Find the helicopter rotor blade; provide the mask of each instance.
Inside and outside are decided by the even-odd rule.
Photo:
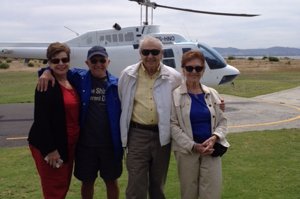
[[[150,2],[150,0],[128,0],[130,1],[134,1],[141,5],[148,6],[148,7],[152,7],[154,10],[157,7],[182,11],[198,13],[205,14],[215,15],[228,16],[245,17],[250,17],[261,16],[258,14],[245,14],[231,13],[215,12],[205,11],[197,10],[182,8],[175,7],[162,5],[158,4],[154,2]]]
[[[246,17],[252,17],[259,16],[259,14],[242,14],[232,13],[228,13],[216,12],[204,11],[189,9],[174,7],[162,5],[155,3],[153,3],[154,8],[159,7],[170,9],[183,11],[190,12],[205,14],[216,15],[229,16]]]

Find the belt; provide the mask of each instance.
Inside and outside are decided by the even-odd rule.
[[[130,127],[132,128],[136,128],[145,130],[149,130],[157,132],[159,131],[158,125],[147,125],[141,124],[131,121],[130,123]]]

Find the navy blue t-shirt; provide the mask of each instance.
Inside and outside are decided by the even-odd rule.
[[[204,93],[198,94],[193,94],[189,93],[190,96],[192,101],[191,108],[190,117],[193,134],[194,141],[198,143],[202,143],[203,142],[210,137],[211,137],[211,117],[210,112],[206,104],[205,99],[204,100],[205,95]]]
[[[107,78],[100,79],[92,76],[92,83],[91,92],[88,110],[86,118],[82,133],[81,131],[79,142],[85,146],[98,147],[108,147],[112,146],[112,141],[109,122],[108,114],[106,104],[106,100],[105,96],[107,85]]]

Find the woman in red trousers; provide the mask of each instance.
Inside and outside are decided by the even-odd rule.
[[[45,199],[64,199],[68,191],[72,175],[73,165],[75,146],[79,136],[79,98],[74,88],[67,79],[67,73],[69,69],[70,53],[70,48],[64,44],[56,42],[49,45],[47,52],[48,63],[55,78],[55,86],[49,85],[47,91],[41,92],[35,91],[34,116],[34,121],[28,136],[29,146],[39,174],[40,176],[43,193]]]

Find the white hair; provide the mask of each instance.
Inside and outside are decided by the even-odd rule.
[[[140,40],[139,45],[139,49],[141,49],[141,48],[144,44],[145,43],[150,42],[158,44],[160,47],[160,49],[163,49],[163,45],[161,41],[161,40],[158,39],[152,36],[148,35],[145,36]]]

